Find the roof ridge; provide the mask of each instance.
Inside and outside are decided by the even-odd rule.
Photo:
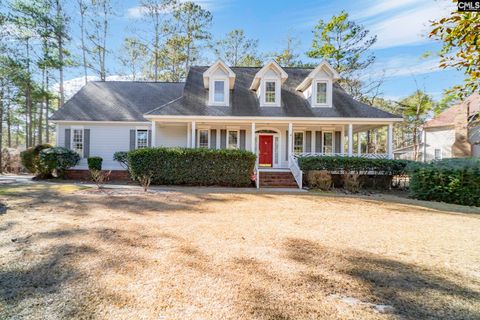
[[[153,81],[149,80],[145,81],[137,80],[108,80],[104,81],[98,80],[94,80],[92,81],[88,81],[87,84],[92,82],[97,83],[110,83],[114,82],[123,83],[149,83],[168,84],[185,84],[185,81],[178,81],[174,82],[170,81]]]

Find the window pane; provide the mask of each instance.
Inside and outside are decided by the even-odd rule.
[[[146,130],[137,130],[137,149],[149,147],[148,146],[148,131]]]
[[[326,104],[327,100],[327,85],[326,83],[318,82],[317,85],[317,90],[316,94],[317,94],[316,100],[317,104]]]
[[[200,130],[199,133],[199,147],[202,148],[207,148],[209,147],[208,134],[208,130]]]
[[[229,131],[228,134],[228,148],[231,149],[237,149],[238,147],[238,132],[236,131]]]
[[[82,157],[83,157],[83,130],[81,129],[75,129],[73,130],[73,134],[72,149],[75,151]]]
[[[302,153],[303,151],[303,132],[295,132],[294,135],[294,152],[295,154]]]
[[[325,132],[324,135],[324,139],[323,143],[324,149],[323,153],[329,154],[333,153],[333,133],[331,132]]]
[[[224,93],[225,86],[225,82],[223,81],[215,81],[214,84],[214,101],[217,102],[224,102],[225,100],[225,91]]]
[[[265,94],[265,101],[268,103],[275,103],[275,92],[276,88],[275,86],[275,82],[267,81],[266,84],[265,89],[266,87]]]

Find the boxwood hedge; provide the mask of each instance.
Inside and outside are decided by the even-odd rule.
[[[253,174],[256,158],[254,154],[248,151],[238,150],[221,150],[201,149],[179,148],[142,148],[128,153],[128,161],[132,178],[138,181],[141,177],[150,176],[153,184],[158,184],[179,185],[181,184],[190,185],[248,186],[251,185],[251,178]]]
[[[420,199],[446,202],[465,205],[480,206],[480,158],[471,158],[469,159],[448,159],[437,161],[431,163],[413,167],[410,171],[410,192],[413,197]]]
[[[308,157],[299,157],[299,165],[301,169],[305,171],[312,170],[325,170],[331,172],[344,172],[361,174],[369,172],[374,174],[395,175],[400,175],[405,173],[406,168],[410,161],[404,160],[380,159],[374,159],[359,157],[331,156],[308,156]]]

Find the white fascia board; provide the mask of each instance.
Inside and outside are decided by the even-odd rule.
[[[332,75],[332,81],[334,81],[340,79],[340,76],[336,70],[325,60],[324,60],[312,71],[311,71],[309,75],[297,86],[296,90],[299,91],[304,91],[311,83],[315,78],[318,72],[319,72],[324,68],[326,68]]]
[[[281,83],[285,82],[288,77],[288,75],[283,69],[276,61],[272,60],[271,59],[268,63],[257,72],[252,83],[250,87],[251,90],[257,90],[260,83],[260,80],[269,69],[272,68],[276,69],[280,73],[280,77]]]
[[[299,122],[315,122],[328,123],[335,122],[339,124],[350,124],[348,123],[357,124],[380,123],[386,124],[396,122],[402,122],[403,118],[329,118],[307,117],[260,117],[238,116],[173,116],[151,115],[144,115],[144,117],[149,119],[166,121],[170,120],[177,121],[202,121],[223,122],[227,120],[243,122],[251,122],[251,121],[263,123],[264,122],[270,122],[274,121],[278,123]]]
[[[217,69],[217,68],[221,68],[226,71],[227,75],[229,79],[229,85],[230,89],[233,89],[236,77],[236,76],[232,69],[226,65],[224,61],[220,59],[218,59],[215,63],[206,70],[203,74],[204,87],[208,90],[210,82],[209,80],[212,75]]]

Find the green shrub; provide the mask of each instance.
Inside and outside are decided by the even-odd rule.
[[[21,163],[26,169],[28,171],[38,176],[44,175],[48,173],[48,171],[42,165],[40,161],[40,152],[45,149],[51,148],[52,146],[48,144],[43,144],[33,147],[29,148],[24,151],[20,153]]]
[[[446,202],[465,205],[480,206],[480,158],[471,159],[447,159],[417,166],[413,168],[409,171],[410,179],[410,192],[413,197],[420,199]]]
[[[42,150],[40,153],[40,160],[42,164],[48,171],[48,172],[60,177],[64,175],[65,170],[78,164],[80,160],[80,156],[76,152],[66,148],[62,147],[54,147]]]
[[[119,152],[115,152],[113,156],[113,160],[118,162],[127,170],[129,170],[128,157],[128,152],[124,151],[117,151]]]
[[[400,175],[405,173],[406,168],[410,161],[404,160],[380,159],[372,159],[360,157],[328,156],[308,156],[308,157],[299,157],[299,165],[301,169],[305,171],[312,170],[325,170],[331,172],[363,173],[370,172],[374,174],[393,175]]]
[[[96,156],[92,157],[89,157],[87,160],[89,170],[94,170],[101,171],[102,169],[102,164],[103,160],[102,157]]]
[[[200,149],[176,148],[142,148],[128,153],[128,162],[130,166],[130,172],[134,180],[150,180],[154,184],[164,184],[177,185],[181,184],[192,185],[250,186],[256,159],[254,154],[248,151],[238,150],[222,150]]]

